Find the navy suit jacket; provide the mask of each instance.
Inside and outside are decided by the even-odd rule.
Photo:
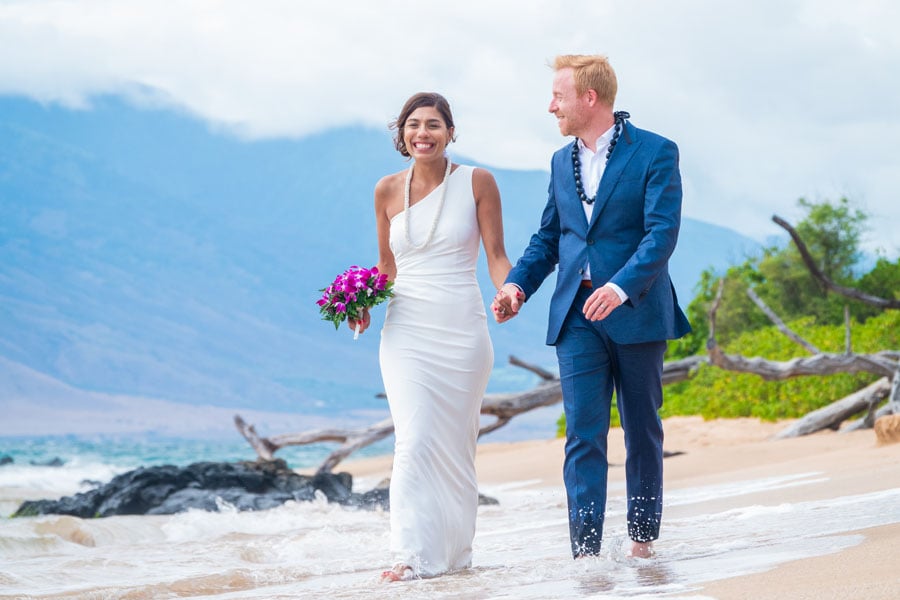
[[[612,281],[628,295],[628,300],[599,322],[615,343],[628,344],[679,338],[691,330],[688,321],[678,304],[677,297],[668,272],[668,260],[675,247],[680,225],[682,193],[677,146],[671,141],[651,132],[639,129],[626,122],[618,143],[608,162],[599,186],[590,223],[586,219],[581,201],[577,195],[572,163],[572,142],[556,152],[552,159],[548,199],[538,232],[533,235],[523,255],[508,275],[507,282],[519,284],[528,299],[558,264],[557,284],[551,300],[546,344],[555,345],[581,282],[585,264],[589,262],[592,282],[595,288]]]

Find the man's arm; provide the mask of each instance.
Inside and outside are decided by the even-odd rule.
[[[651,162],[644,200],[644,224],[647,232],[628,261],[610,280],[624,291],[632,304],[637,304],[665,267],[676,245],[681,220],[682,190],[677,146],[666,139]]]
[[[502,323],[514,317],[523,303],[537,290],[549,274],[553,272],[558,261],[560,229],[558,212],[553,191],[551,172],[551,183],[548,189],[548,200],[542,215],[540,228],[531,238],[528,246],[507,277],[505,283],[499,290],[492,303],[492,311],[497,321]]]

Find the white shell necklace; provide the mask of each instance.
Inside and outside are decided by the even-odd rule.
[[[410,192],[412,176],[415,163],[410,166],[406,175],[404,195],[405,231],[406,240],[411,248],[415,250],[421,250],[431,242],[436,230],[446,195],[448,185],[447,182],[451,170],[452,164],[451,160],[447,157],[445,173],[441,184],[442,188],[440,198],[431,228],[425,240],[421,245],[417,245],[412,242],[410,231]]]

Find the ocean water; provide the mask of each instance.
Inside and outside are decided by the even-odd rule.
[[[500,505],[479,507],[473,568],[437,578],[390,584],[377,583],[380,572],[388,566],[388,513],[343,508],[326,502],[292,503],[268,511],[240,513],[223,504],[219,513],[193,511],[171,516],[130,516],[88,520],[64,516],[6,519],[22,499],[65,496],[84,488],[83,480],[103,481],[136,465],[251,458],[240,444],[206,442],[158,444],[150,440],[141,443],[34,439],[30,447],[19,439],[12,464],[0,467],[0,599],[111,599],[134,600],[172,598],[255,599],[339,598],[451,598],[498,599],[704,597],[698,590],[706,581],[769,569],[785,561],[836,552],[862,541],[858,529],[900,522],[900,489],[800,503],[759,502],[786,488],[821,485],[826,478],[817,472],[670,491],[667,495],[663,533],[652,561],[626,557],[624,489],[611,486],[603,555],[573,562],[569,554],[564,493],[558,488],[537,488],[529,481],[482,487],[481,491],[498,499]],[[289,460],[293,467],[314,466],[328,448],[310,448]],[[57,456],[67,461],[63,468],[31,465]],[[9,439],[3,439],[0,454],[13,455]],[[378,482],[358,479],[356,489],[368,489]]]

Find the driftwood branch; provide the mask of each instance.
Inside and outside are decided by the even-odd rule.
[[[809,357],[796,358],[786,361],[776,361],[755,357],[748,358],[743,356],[724,353],[718,345],[708,345],[710,363],[725,370],[754,374],[771,381],[783,380],[800,376],[818,376],[839,373],[871,373],[891,378],[897,366],[888,359],[888,353],[862,354],[840,354],[822,353]]]
[[[851,322],[849,306],[845,304],[844,307],[845,340],[845,354],[852,354],[852,345]]]
[[[261,460],[272,460],[275,452],[285,446],[304,445],[319,442],[338,442],[343,444],[330,454],[319,468],[317,472],[328,472],[342,460],[360,448],[380,440],[393,433],[393,424],[390,418],[381,421],[367,428],[358,430],[322,429],[299,433],[278,434],[269,438],[259,437],[254,426],[246,423],[240,415],[235,415],[234,420],[236,427],[254,449]]]
[[[514,356],[509,356],[509,363],[515,366],[521,367],[534,373],[546,381],[558,379],[557,375],[536,365],[529,363],[527,363]]]
[[[254,449],[259,457],[264,460],[273,460],[273,454],[281,447],[274,444],[266,438],[260,437],[257,433],[254,425],[246,423],[242,417],[235,415],[234,420],[236,426],[238,430]]]
[[[893,414],[900,414],[900,364],[894,374],[892,381],[892,385],[890,397],[888,405]]]
[[[766,305],[764,301],[760,298],[752,288],[747,288],[747,294],[751,299],[785,336],[807,349],[812,354],[818,354],[820,351],[815,346],[804,339],[788,327],[780,317]]]
[[[663,385],[667,385],[690,379],[700,365],[709,363],[708,357],[703,355],[697,355],[674,361],[664,362],[662,380]]]
[[[806,246],[795,229],[783,219],[775,214],[771,219],[788,232],[795,244],[807,268],[816,280],[821,282],[826,289],[847,297],[884,309],[900,309],[900,300],[883,298],[868,294],[856,289],[839,285],[829,279],[819,268]]]
[[[558,378],[550,381],[543,382],[534,388],[525,392],[488,394],[484,398],[481,410],[481,415],[493,415],[499,420],[509,421],[512,417],[534,409],[555,404],[561,401],[562,397],[561,387]],[[478,434],[483,435],[488,432],[483,429]],[[489,431],[494,431],[498,427],[492,427]]]
[[[825,429],[832,429],[837,430],[844,421],[856,414],[868,409],[874,414],[873,407],[875,407],[889,395],[891,385],[887,378],[882,378],[868,386],[842,399],[809,413],[785,429],[776,434],[775,438],[779,439],[806,435]]]

